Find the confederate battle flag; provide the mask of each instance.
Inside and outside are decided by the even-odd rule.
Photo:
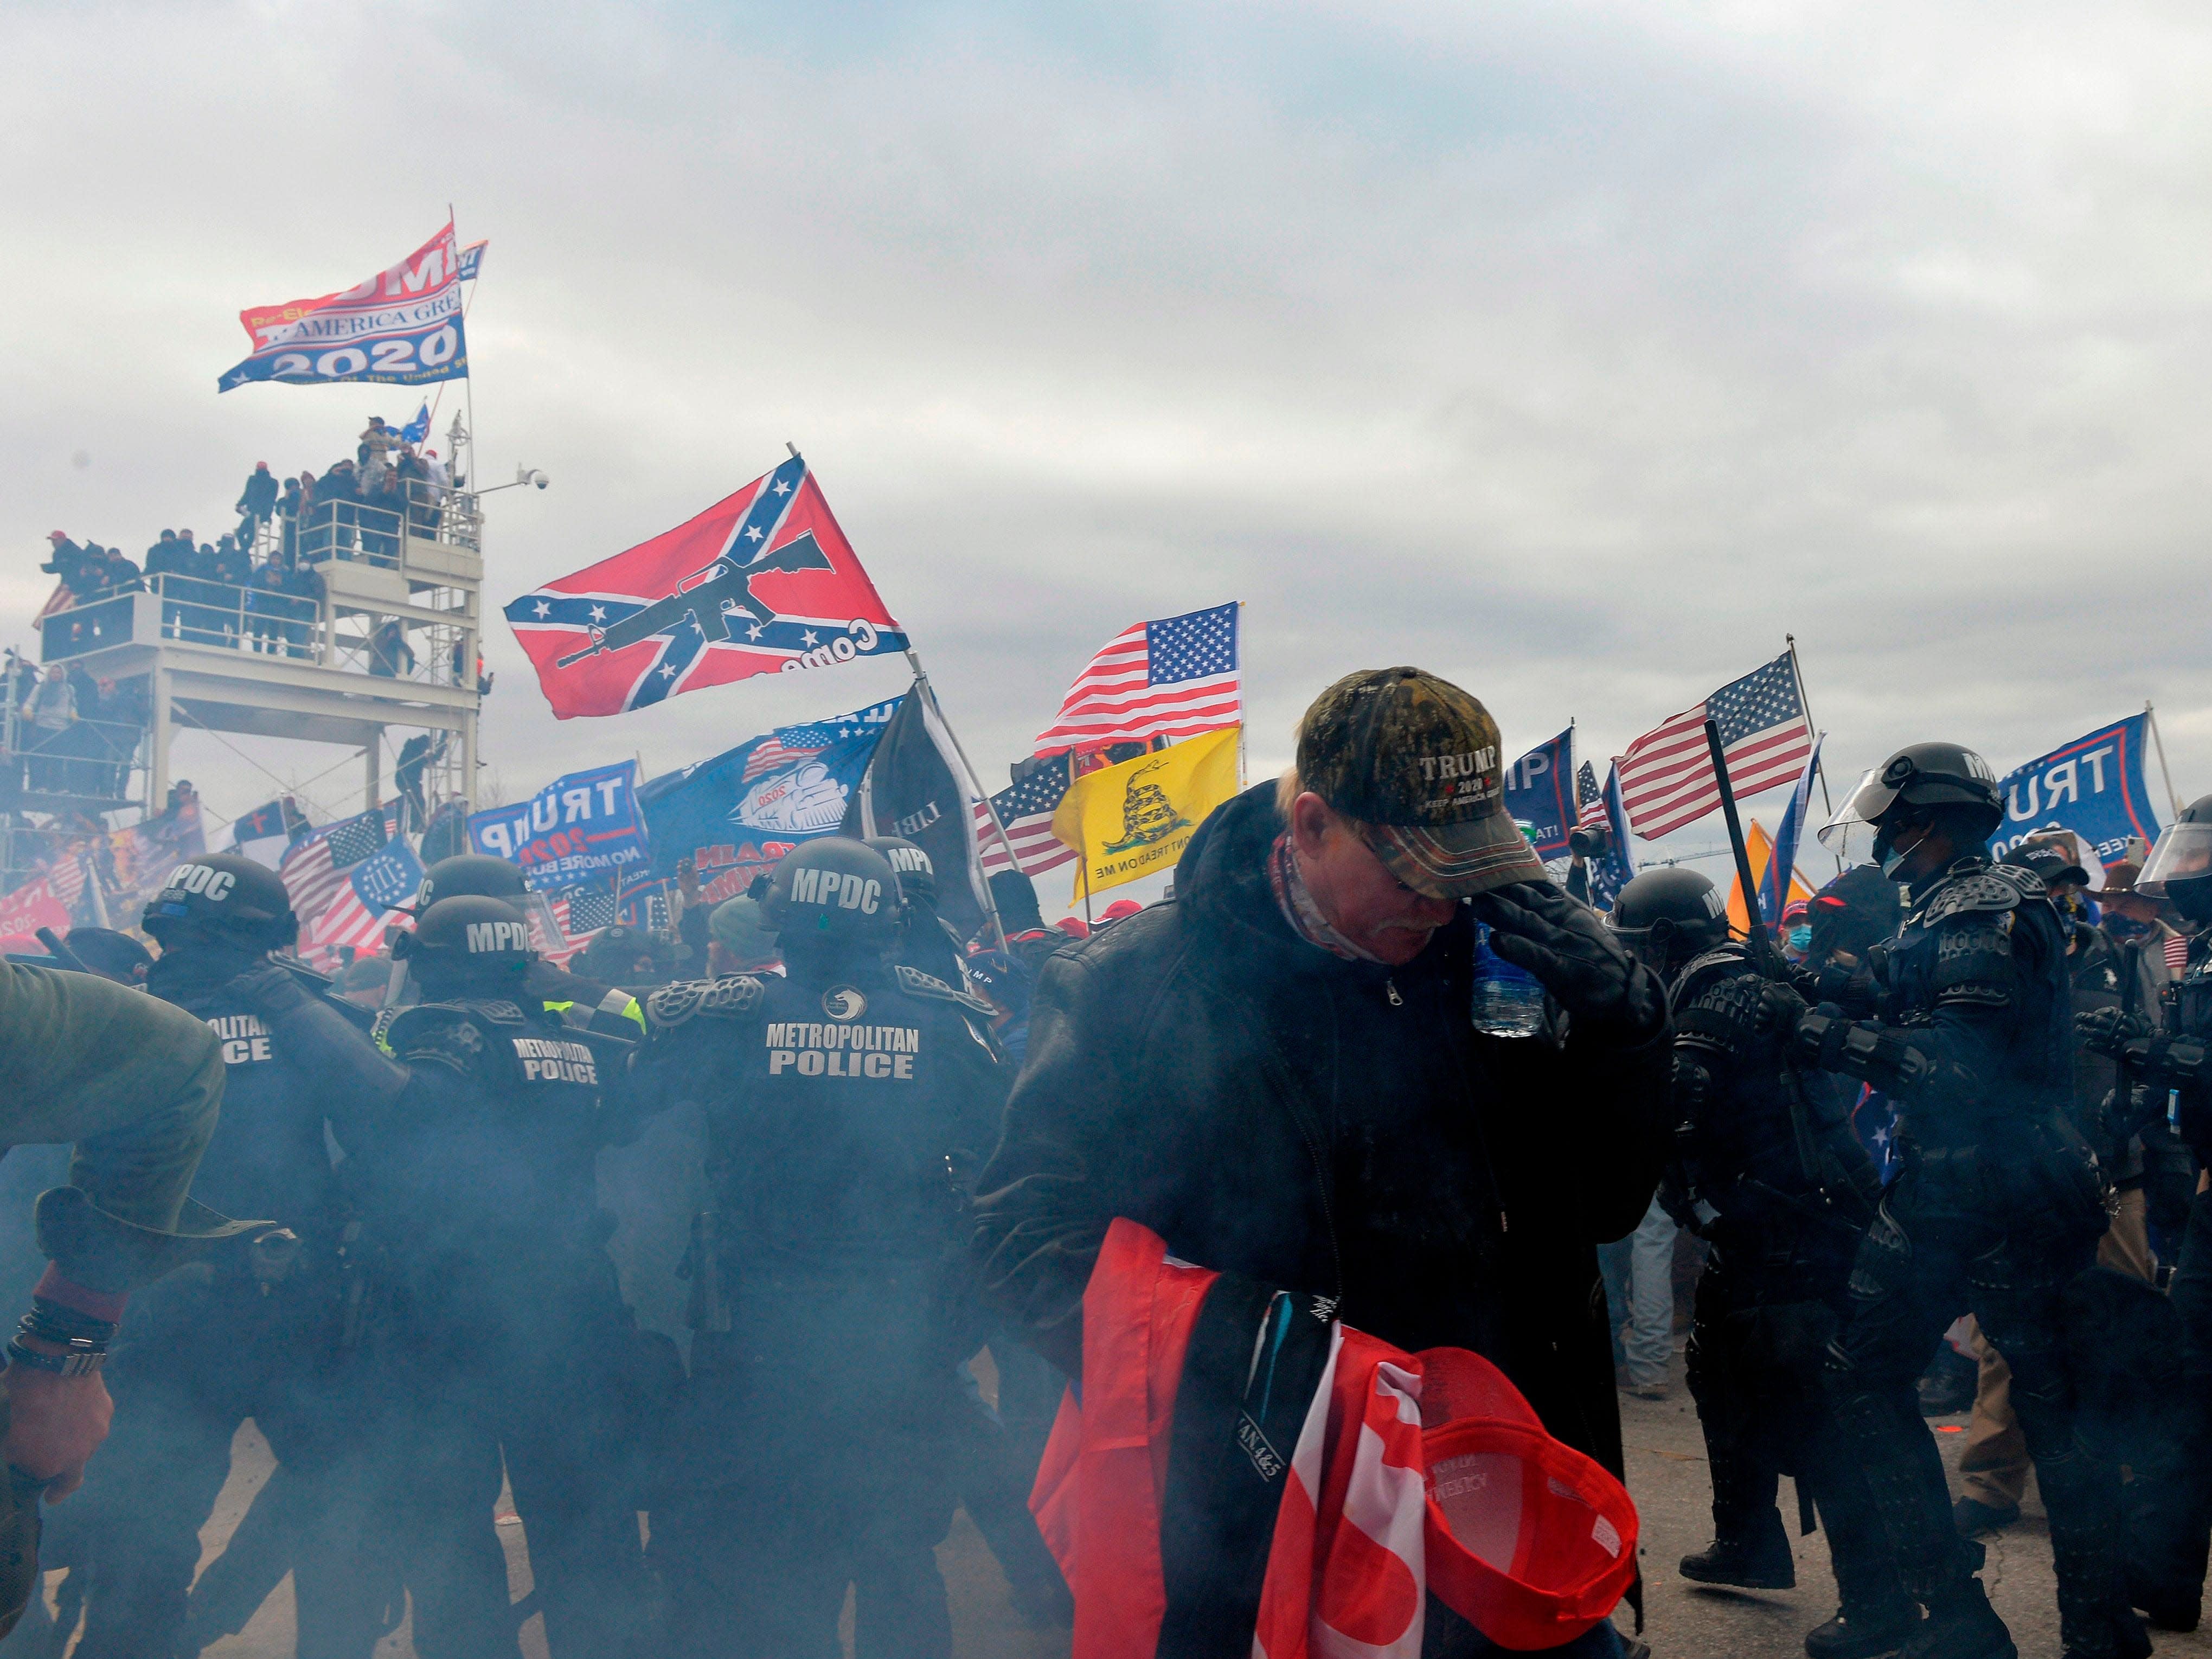
[[[504,609],[557,718],[605,715],[650,705],[678,694],[774,672],[792,672],[908,649],[908,637],[888,612],[829,508],[805,460],[797,456],[677,528],[517,599]]]

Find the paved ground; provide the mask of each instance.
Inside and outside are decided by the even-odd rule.
[[[1643,1521],[1642,1557],[1648,1589],[1646,1638],[1658,1658],[1797,1659],[1803,1633],[1834,1611],[1834,1589],[1822,1534],[1794,1539],[1799,1585],[1787,1593],[1735,1593],[1692,1587],[1674,1570],[1680,1557],[1711,1541],[1710,1492],[1702,1440],[1676,1356],[1674,1397],[1660,1403],[1621,1397],[1628,1483]],[[1990,1555],[1984,1576],[1994,1604],[2010,1627],[2023,1659],[2060,1659],[2047,1524],[2032,1482],[2021,1522],[1987,1541]],[[2212,1632],[2152,1635],[2160,1654],[2212,1656]],[[1930,1420],[1954,1480],[1965,1416]],[[1782,1487],[1785,1518],[1794,1511],[1792,1489],[1786,1480]]]
[[[1674,1572],[1678,1558],[1710,1540],[1709,1491],[1702,1443],[1677,1358],[1675,1395],[1662,1403],[1622,1398],[1630,1487],[1642,1513],[1644,1569],[1649,1583],[1647,1639],[1660,1659],[1796,1659],[1803,1632],[1833,1611],[1833,1589],[1821,1535],[1796,1539],[1799,1584],[1793,1591],[1753,1595],[1694,1589]],[[1028,1628],[1012,1611],[1004,1577],[963,1513],[939,1553],[950,1584],[957,1659],[1065,1659],[1066,1634]],[[1987,1583],[2026,1659],[2059,1659],[2047,1532],[2033,1490],[2021,1523],[1990,1542]],[[288,1580],[242,1633],[208,1650],[208,1659],[289,1659],[292,1652],[290,1587]],[[266,1449],[250,1426],[240,1434],[234,1475],[204,1536],[210,1557],[218,1550],[270,1468]],[[519,1597],[530,1587],[521,1528],[510,1519],[501,1528],[509,1547],[512,1588]],[[2155,1637],[2160,1653],[2212,1656],[2212,1633]],[[414,1659],[404,1625],[379,1646],[378,1659]],[[1934,1423],[1950,1463],[1955,1462],[1960,1417]],[[522,1648],[528,1659],[545,1659],[535,1620],[524,1627]]]

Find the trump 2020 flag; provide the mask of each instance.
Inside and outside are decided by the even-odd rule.
[[[1565,857],[1570,850],[1568,838],[1577,820],[1573,753],[1573,726],[1525,754],[1507,769],[1504,777],[1504,804],[1509,815],[1523,828],[1540,859],[1549,860]]]
[[[677,528],[514,600],[504,611],[557,718],[607,715],[656,703],[672,696],[774,672],[794,672],[907,650],[908,639],[888,612],[835,519],[805,460],[797,456]]]
[[[352,380],[416,386],[467,376],[468,366],[464,330],[460,260],[451,222],[413,253],[351,289],[317,298],[248,308],[239,315],[254,344],[252,355],[218,378],[219,392],[251,382],[272,380],[297,385]]]
[[[2005,819],[1992,840],[1992,850],[2001,854],[2034,836],[2061,830],[2072,832],[2106,865],[2123,859],[2130,838],[2154,843],[2160,828],[2142,769],[2149,726],[2148,714],[2137,714],[2101,728],[2012,770],[1998,781],[2005,802]],[[2102,870],[2093,870],[2093,886],[2102,887]]]

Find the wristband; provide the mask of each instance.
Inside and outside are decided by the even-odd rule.
[[[19,1339],[11,1338],[5,1346],[9,1367],[22,1365],[64,1376],[77,1376],[98,1372],[104,1364],[106,1355],[106,1349],[71,1343],[70,1352],[63,1354],[48,1354],[27,1347]]]
[[[114,1336],[117,1324],[42,1297],[33,1297],[32,1310],[18,1322],[21,1332],[61,1345],[84,1339],[103,1347]]]

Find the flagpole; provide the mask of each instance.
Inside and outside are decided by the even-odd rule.
[[[903,652],[915,677],[915,688],[936,713],[971,786],[975,789],[996,836],[1015,871],[1021,871],[1020,862],[988,793],[975,772],[954,728],[945,715],[916,650],[910,645]],[[983,902],[1002,953],[1009,949],[1004,927],[987,877],[982,884]]]
[[[1814,728],[1815,723],[1811,714],[1800,664],[1795,645],[1794,634],[1785,633],[1785,643],[1791,664],[1794,678],[1808,729]],[[1815,730],[1816,750],[1814,770],[1821,788],[1824,812],[1831,819],[1833,816],[1833,809],[1825,771],[1825,757],[1817,752],[1820,743],[1824,734]],[[1841,854],[1833,852],[1838,876],[1844,872]]]
[[[2184,809],[2172,785],[2152,702],[2146,699],[2145,712],[2160,762],[2162,777],[2167,789],[2175,817],[2179,819]]]
[[[1785,643],[1791,662],[1793,676],[1808,729],[1817,725],[1811,714],[1800,663],[1795,646],[1794,635],[1785,633]],[[1831,817],[1834,813],[1826,780],[1825,768],[1822,764],[1814,769],[1821,784],[1824,810]]]

